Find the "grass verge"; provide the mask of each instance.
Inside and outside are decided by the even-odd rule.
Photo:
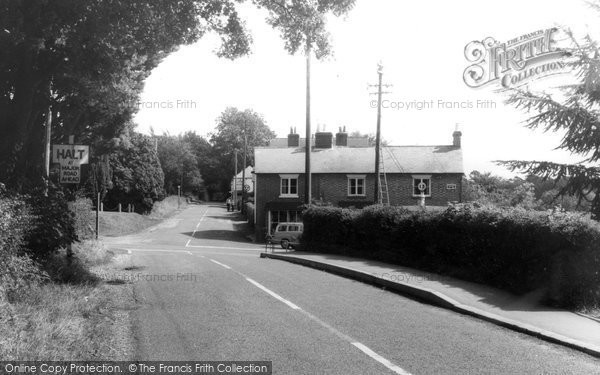
[[[76,246],[74,257],[69,260],[62,254],[57,254],[41,266],[50,276],[51,282],[31,284],[21,290],[15,300],[0,302],[0,357],[4,360],[128,360],[132,359],[133,347],[129,315],[128,311],[135,308],[133,297],[132,285],[125,283],[109,283],[105,276],[118,271],[127,261],[127,255],[110,254],[99,242],[86,241]]]
[[[121,236],[136,233],[158,224],[163,220],[173,215],[183,208],[187,207],[186,199],[182,197],[179,205],[177,196],[169,196],[163,200],[155,203],[150,214],[142,215],[136,213],[100,212],[100,232],[101,236],[110,236],[108,237]]]

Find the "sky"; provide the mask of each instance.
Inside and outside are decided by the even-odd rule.
[[[392,145],[440,145],[452,143],[452,134],[457,124],[462,132],[465,173],[475,170],[487,171],[507,177],[513,174],[496,164],[493,160],[550,160],[560,162],[579,162],[584,157],[556,149],[562,134],[527,129],[523,126],[529,115],[504,103],[507,96],[492,85],[475,89],[467,86],[463,80],[463,73],[469,64],[464,55],[465,46],[470,42],[491,37],[504,42],[532,32],[557,26],[569,27],[578,36],[589,34],[600,40],[599,17],[581,0],[540,0],[489,2],[470,0],[443,1],[357,0],[354,9],[341,18],[328,17],[334,55],[326,60],[312,62],[312,130],[323,129],[334,133],[343,125],[349,132],[376,133],[376,109],[374,91],[369,85],[377,82],[377,65],[380,60],[384,67],[383,82],[392,85],[384,97],[385,107],[382,111],[382,137]],[[263,115],[268,126],[280,137],[286,137],[292,126],[302,135],[305,131],[305,57],[301,54],[292,56],[287,53],[278,32],[265,23],[265,12],[245,3],[239,9],[255,41],[250,55],[233,61],[218,58],[214,52],[218,46],[218,37],[209,34],[193,45],[183,46],[160,64],[146,81],[136,121],[140,132],[178,134],[190,130],[206,137],[215,130],[217,116],[227,107],[249,108]],[[565,74],[535,81],[529,89],[552,93],[554,87],[568,82],[573,77]]]

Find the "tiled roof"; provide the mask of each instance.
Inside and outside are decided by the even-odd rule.
[[[349,136],[347,140],[347,147],[369,147],[369,141],[367,137],[351,137]],[[268,148],[288,148],[288,138],[275,138],[270,141]],[[305,138],[299,138],[299,147],[305,147]],[[315,140],[313,137],[310,144],[314,146]],[[335,135],[333,135],[333,141],[335,144]]]
[[[383,159],[386,173],[464,173],[463,166],[462,150],[458,147],[441,145],[443,146],[388,146],[382,148]],[[311,156],[311,173],[375,173],[375,147],[358,148],[340,147],[334,147],[329,149],[313,149]],[[255,173],[303,173],[305,168],[305,157],[304,148],[279,148],[264,147],[255,149]]]

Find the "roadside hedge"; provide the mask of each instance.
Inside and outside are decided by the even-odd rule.
[[[357,210],[329,207],[311,207],[304,212],[304,233],[302,239],[303,248],[309,251],[333,253],[364,257],[430,271],[497,287],[520,295],[543,289],[546,303],[566,307],[596,307],[600,305],[600,224],[578,214],[559,212],[539,212],[513,208],[479,207],[470,204],[452,205],[443,212],[412,212],[396,207],[372,206]]]
[[[45,195],[41,190],[25,195],[9,191],[0,183],[0,248],[3,252],[18,253],[27,253],[34,258],[41,259],[78,240],[75,223],[75,215],[70,209],[64,192],[58,188],[51,186]]]
[[[30,209],[27,205],[24,197],[9,193],[0,182],[0,312],[5,316],[11,312],[6,303],[14,300],[29,286],[42,280],[44,274],[39,269],[37,265],[26,253],[28,230],[32,227],[33,219]]]

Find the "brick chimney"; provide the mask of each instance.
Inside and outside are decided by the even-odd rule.
[[[317,132],[315,135],[315,148],[322,149],[332,148],[333,134],[330,132]]]
[[[456,126],[454,133],[453,131],[453,146],[459,148],[461,148],[461,139],[462,133],[459,129],[459,125],[457,123]]]
[[[347,134],[345,126],[344,126],[343,130],[341,126],[339,129],[339,131],[336,135],[336,146],[342,146],[344,147],[348,145],[348,134]]]
[[[296,133],[296,129],[291,127],[290,128],[290,134],[288,134],[288,147],[299,147],[299,141],[300,137],[299,134]]]

